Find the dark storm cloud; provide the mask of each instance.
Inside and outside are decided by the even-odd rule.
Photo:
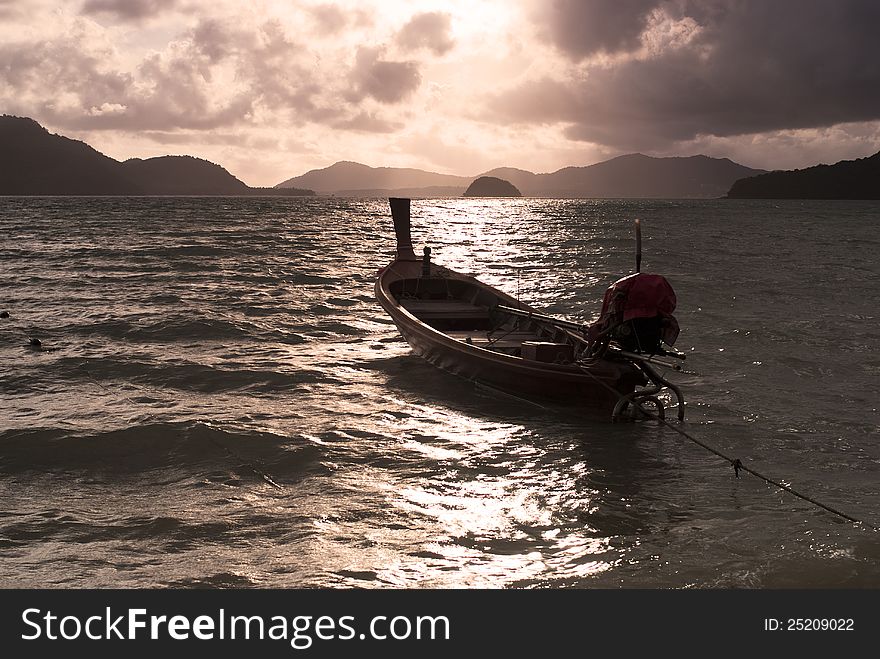
[[[580,0],[557,0],[553,2],[542,2],[542,16],[547,36],[561,49],[574,57],[585,57],[600,51],[613,52],[632,49],[640,44],[640,37],[646,26],[649,14],[660,3],[656,0],[591,0],[587,2]]]
[[[243,44],[241,38],[228,29],[223,22],[212,19],[204,19],[191,32],[190,37],[193,47],[199,54],[205,57],[212,63],[220,62],[243,45],[255,45],[255,43]]]
[[[83,6],[83,14],[98,14],[103,13],[113,15],[123,20],[138,20],[154,16],[168,9],[173,8],[179,0],[86,0]]]
[[[376,48],[360,48],[357,53],[355,65],[351,74],[355,99],[369,96],[383,103],[398,103],[415,91],[421,83],[421,76],[415,63],[409,62],[388,61],[380,59],[381,50]]]
[[[810,2],[791,0],[741,0],[697,2],[679,1],[627,2],[618,16],[613,15],[618,3],[557,2],[545,10],[546,35],[559,51],[580,65],[569,81],[533,80],[496,98],[493,107],[499,113],[517,122],[568,122],[567,136],[624,149],[660,148],[703,135],[728,136],[787,129],[809,128],[880,119],[880,40],[876,35],[880,19],[880,3],[870,0],[833,0]],[[686,40],[661,42],[675,24],[689,28]],[[587,57],[598,52],[625,54],[611,61],[592,63]],[[577,26],[591,25],[578,39]]]
[[[449,14],[437,12],[429,12],[415,15],[397,34],[397,43],[404,48],[412,50],[426,48],[438,55],[443,55],[454,46],[454,42],[450,35],[451,27],[451,18]]]

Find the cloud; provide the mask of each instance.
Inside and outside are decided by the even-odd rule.
[[[209,21],[198,25],[183,39],[173,42],[163,51],[149,53],[132,67],[126,66],[114,50],[95,39],[96,25],[79,21],[69,33],[40,41],[0,45],[0,76],[8,93],[0,92],[0,98],[23,114],[35,116],[58,127],[75,129],[132,130],[209,129],[245,121],[268,92],[236,78],[237,73],[257,57],[266,68],[276,62],[274,50],[279,47],[270,25],[255,34],[264,40],[260,43],[252,32],[228,30],[222,23]],[[295,96],[287,89],[286,101]]]
[[[471,175],[476,165],[512,165],[546,171],[633,151],[672,156],[703,151],[761,167],[798,166],[865,155],[880,137],[880,42],[873,33],[880,22],[880,2],[861,0],[794,1],[724,0],[413,0],[402,2],[335,0],[74,0],[0,0],[0,106],[6,112],[34,117],[51,130],[113,148],[115,156],[145,155],[179,142],[179,151],[257,168],[262,183],[283,179],[272,167],[311,168],[344,158],[374,162],[380,152],[388,165],[455,167]]]
[[[392,133],[401,128],[403,124],[386,120],[379,117],[375,114],[367,111],[363,111],[353,116],[336,121],[331,124],[334,128],[369,133]]]
[[[574,58],[582,58],[603,51],[611,53],[622,50],[630,50],[639,46],[641,36],[646,27],[649,15],[658,4],[659,0],[591,0],[587,3],[580,0],[558,0],[547,2],[541,0],[538,17],[543,23],[544,34],[560,49]]]
[[[105,102],[99,107],[94,106],[89,109],[88,114],[94,116],[118,115],[124,113],[127,109],[127,107],[121,104],[115,103],[107,103]]]
[[[349,19],[349,14],[336,5],[330,4],[321,4],[307,9],[316,26],[318,32],[322,34],[335,34],[340,32],[347,26]]]
[[[23,44],[14,41],[0,44],[0,82],[0,100],[11,111],[28,116],[57,117],[63,118],[80,117],[87,122],[101,114],[95,110],[117,104],[125,105],[126,92],[132,84],[131,76],[103,65],[113,52],[95,42],[85,47],[82,42],[89,39],[87,31],[76,25],[69,33],[60,38]]]
[[[397,34],[396,41],[403,48],[409,50],[416,50],[422,48],[426,48],[438,55],[443,55],[454,47],[454,41],[450,35],[451,27],[451,17],[448,13],[434,12],[427,12],[415,15]]]
[[[108,14],[122,20],[136,21],[155,16],[169,9],[173,8],[178,4],[178,0],[86,0],[82,7],[83,14]]]
[[[687,0],[634,1],[622,3],[619,14],[612,10],[620,3],[559,1],[548,6],[543,13],[546,23],[541,33],[570,63],[565,76],[543,76],[516,86],[492,98],[491,109],[512,122],[565,123],[567,137],[628,150],[659,149],[703,136],[733,136],[880,119],[880,42],[875,35],[880,20],[880,3],[864,0],[821,2],[742,0],[694,2]]]
[[[272,113],[282,112],[296,117],[300,120],[317,121],[336,115],[341,111],[331,98],[321,99],[332,94],[329,83],[325,84],[322,71],[316,71],[306,63],[310,55],[308,49],[293,39],[283,24],[276,20],[265,21],[256,26],[243,26],[233,21],[202,20],[191,32],[191,41],[194,49],[209,58],[213,70],[221,74],[251,100],[254,108]],[[227,86],[220,94],[229,94],[231,89]]]
[[[358,49],[354,68],[351,73],[351,78],[355,91],[354,99],[369,96],[382,103],[391,104],[400,102],[415,91],[421,85],[421,78],[417,65],[413,62],[388,61],[381,59],[381,48],[362,47]]]
[[[786,130],[736,137],[703,136],[688,144],[690,151],[717,157],[728,157],[737,162],[769,169],[795,169],[820,163],[831,164],[839,161],[868,156],[876,153],[880,144],[880,126],[875,122],[841,124],[821,128]]]
[[[0,103],[5,111],[36,118],[54,130],[85,136],[86,131],[126,132],[169,145],[176,133],[184,145],[192,142],[192,134],[205,134],[204,148],[211,148],[211,134],[238,135],[268,127],[307,136],[329,131],[361,135],[388,135],[404,127],[395,105],[416,91],[422,80],[415,62],[389,60],[381,45],[351,51],[345,43],[319,49],[302,41],[294,23],[257,15],[242,21],[242,15],[217,13],[214,17],[190,17],[180,31],[168,34],[160,49],[146,48],[138,55],[115,47],[116,38],[129,34],[125,28],[117,31],[80,16],[41,37],[0,43]],[[242,139],[236,139],[235,147],[246,148]]]
[[[233,53],[243,48],[253,47],[257,45],[255,38],[243,38],[244,36],[240,31],[231,29],[227,23],[216,19],[206,19],[199,22],[191,31],[189,37],[193,47],[199,54],[207,58],[209,62],[218,63]]]

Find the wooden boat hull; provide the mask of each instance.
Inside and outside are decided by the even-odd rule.
[[[451,373],[502,391],[534,400],[573,406],[602,413],[611,411],[621,397],[632,393],[637,386],[645,384],[645,378],[641,371],[629,362],[601,359],[569,364],[541,362],[501,353],[454,338],[419,319],[402,304],[392,292],[395,282],[414,281],[424,274],[423,264],[419,260],[398,258],[381,272],[375,284],[375,294],[379,303],[392,319],[403,337],[417,354],[436,366]],[[446,282],[461,282],[465,285],[476,287],[502,304],[515,306],[526,311],[535,311],[510,296],[473,278],[431,263],[430,268],[431,276]]]

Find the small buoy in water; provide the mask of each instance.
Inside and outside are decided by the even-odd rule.
[[[0,312],[0,318],[9,318],[10,316],[9,312],[4,310],[5,311]]]
[[[42,345],[41,341],[37,338],[30,338],[28,343],[29,347],[36,348],[40,348],[43,346]]]

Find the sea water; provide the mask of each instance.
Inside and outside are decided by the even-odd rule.
[[[743,472],[738,479],[729,463],[655,422],[614,423],[499,396],[441,371],[414,356],[372,296],[376,272],[393,257],[394,242],[387,200],[327,198],[0,198],[0,312],[0,394],[0,587],[608,587],[675,588],[880,587],[879,536]],[[757,470],[854,517],[880,526],[879,205],[875,202],[435,199],[413,201],[413,243],[432,246],[434,261],[477,276],[548,313],[585,322],[598,314],[604,288],[634,268],[633,219],[643,221],[643,271],[665,274],[677,292],[684,371],[666,373],[685,392],[688,434]]]

